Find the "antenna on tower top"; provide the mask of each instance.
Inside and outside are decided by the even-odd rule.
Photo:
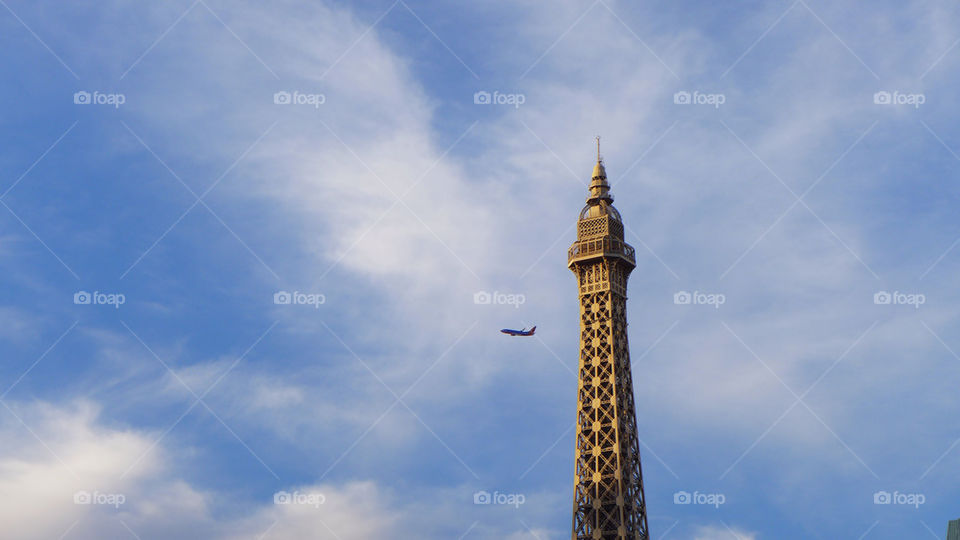
[[[596,136],[597,148],[597,161],[601,163],[602,159],[600,153],[600,135]]]

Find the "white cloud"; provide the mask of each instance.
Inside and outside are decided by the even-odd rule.
[[[381,537],[409,539],[458,535],[473,529],[474,538],[525,538],[546,534],[544,529],[525,530],[517,520],[517,507],[476,505],[472,499],[475,488],[467,485],[430,489],[421,486],[402,491],[369,480],[299,485],[281,484],[277,492],[290,493],[289,504],[276,504],[273,493],[230,493],[198,488],[185,478],[194,450],[178,448],[167,439],[155,444],[161,433],[124,429],[105,425],[100,407],[87,401],[60,407],[45,403],[9,404],[30,430],[5,409],[0,416],[0,438],[14,443],[0,448],[0,494],[5,502],[0,508],[0,520],[8,537],[27,540],[59,537],[69,531],[68,538],[120,537],[132,530],[139,538],[204,538],[222,540],[251,540],[255,538],[296,539],[317,536],[353,540]],[[524,516],[528,519],[544,519],[560,501],[553,493],[525,493]],[[101,501],[119,501],[119,505],[74,503],[74,496],[81,491]]]
[[[382,537],[393,531],[399,516],[394,498],[385,496],[373,482],[354,482],[343,485],[287,486],[285,491],[323,495],[319,506],[296,504],[275,505],[270,495],[262,500],[238,500],[226,494],[199,490],[180,478],[179,471],[171,466],[172,451],[163,444],[153,445],[158,434],[110,428],[101,424],[98,407],[85,402],[62,408],[46,404],[13,406],[32,433],[7,411],[1,415],[0,438],[20,444],[6,445],[0,453],[0,494],[5,502],[0,508],[0,519],[7,537],[22,539],[58,538],[68,531],[71,538],[98,538],[123,536],[127,527],[141,538],[210,538],[236,540],[259,538],[269,529],[269,538],[288,539],[303,538],[327,531],[343,540]],[[119,506],[74,503],[74,495],[79,492],[124,498]]]
[[[277,504],[261,509],[252,519],[242,521],[240,526],[230,525],[231,532],[221,537],[227,540],[250,540],[263,537],[285,539],[305,538],[314,536],[349,539],[358,539],[389,536],[398,529],[400,515],[377,485],[371,482],[354,482],[339,488],[329,485],[297,487],[290,490],[302,501],[323,501],[322,504]],[[267,528],[261,530],[264,523],[268,524]],[[260,528],[253,528],[254,523]]]
[[[98,409],[89,403],[81,403],[69,409],[60,409],[51,405],[39,404],[19,407],[15,404],[11,407],[23,421],[23,426],[10,411],[3,410],[2,438],[14,444],[6,445],[0,457],[0,488],[5,504],[0,507],[0,519],[7,534],[17,538],[57,538],[90,513],[100,514],[99,508],[74,504],[74,494],[79,491],[124,494],[137,482],[156,473],[159,463],[156,456],[149,456],[126,478],[120,478],[125,469],[150,447],[150,441],[141,435],[132,432],[106,429],[95,425]]]
[[[699,526],[696,531],[693,540],[729,540],[733,539],[742,540],[755,540],[759,537],[754,533],[745,532],[738,528],[733,528],[722,526]]]

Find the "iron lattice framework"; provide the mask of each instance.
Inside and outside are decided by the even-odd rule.
[[[586,206],[579,215],[577,240],[568,252],[568,266],[578,278],[580,305],[580,348],[572,539],[649,539],[643,487],[627,336],[626,309],[627,278],[635,266],[634,249],[624,242],[624,228],[619,214],[613,206],[604,168],[598,153]]]

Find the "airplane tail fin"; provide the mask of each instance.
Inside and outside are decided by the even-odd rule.
[[[534,334],[537,327],[535,326],[533,326],[530,331],[531,336],[532,335]]]

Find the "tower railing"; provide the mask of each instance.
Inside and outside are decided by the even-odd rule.
[[[600,254],[606,256],[618,256],[624,258],[635,266],[635,251],[633,247],[621,240],[610,237],[599,238],[579,241],[574,243],[568,250],[568,264],[572,263],[576,260],[593,256]]]

